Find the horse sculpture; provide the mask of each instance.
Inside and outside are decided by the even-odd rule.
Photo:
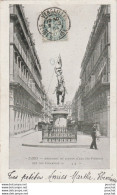
[[[57,87],[55,88],[57,100],[57,105],[61,104],[60,103],[60,98],[59,98],[61,94],[61,102],[63,106],[65,98],[65,93],[67,92],[65,86],[64,78],[62,72],[62,61],[60,56],[59,56],[57,64],[55,68],[55,72],[57,77],[58,83]]]
[[[64,104],[65,96],[65,88],[62,84],[58,84],[58,86],[56,88],[56,93],[57,101],[57,105],[61,104],[60,103],[60,95],[61,97],[61,103]]]

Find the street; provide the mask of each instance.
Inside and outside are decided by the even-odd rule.
[[[77,143],[41,143],[41,132],[35,132],[33,131],[29,134],[27,134],[23,136],[15,136],[10,138],[10,168],[31,169],[44,169],[48,168],[52,169],[57,168],[63,169],[61,168],[68,169],[105,169],[109,168],[109,138],[105,137],[101,137],[99,141],[97,141],[98,150],[92,149],[90,149],[90,145],[92,140],[91,136],[87,135],[76,135],[78,136],[77,141]]]

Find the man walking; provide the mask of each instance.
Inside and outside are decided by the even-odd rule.
[[[92,128],[92,133],[91,134],[92,138],[92,142],[90,146],[90,149],[93,149],[93,146],[96,150],[97,149],[96,138],[96,130],[97,132],[96,124],[94,124]]]

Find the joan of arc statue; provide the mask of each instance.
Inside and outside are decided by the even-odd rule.
[[[65,83],[64,78],[62,72],[62,61],[60,55],[59,55],[56,67],[55,66],[55,71],[57,78],[57,80],[58,82],[56,87],[54,93],[56,92],[57,101],[57,105],[61,104],[60,103],[60,95],[61,97],[61,102],[63,106],[65,99],[65,95],[67,92],[65,87]]]

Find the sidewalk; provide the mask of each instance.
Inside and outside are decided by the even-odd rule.
[[[85,168],[92,169],[104,169],[109,168],[109,138],[100,138],[100,141],[97,141],[98,150],[93,149],[90,149],[90,145],[92,140],[91,136],[87,135],[78,135],[77,143],[61,143],[57,144],[53,143],[40,143],[42,139],[41,138],[41,133],[42,132],[38,131],[21,137],[14,137],[10,139],[10,168],[20,168],[27,169],[50,168],[54,168],[83,169],[87,169]]]
[[[10,138],[20,138],[28,135],[36,132],[36,130],[32,129],[26,132],[15,135],[14,135]]]
[[[68,147],[72,146],[76,147],[74,146],[79,146],[83,147],[85,146],[89,148],[90,148],[90,146],[92,139],[90,135],[78,134],[77,137],[77,142],[75,143],[56,143],[58,142],[52,143],[42,143],[42,137],[41,132],[37,131],[39,132],[35,132],[33,135],[29,135],[27,136],[22,138],[22,145],[27,146],[25,145],[32,147],[30,146],[35,147],[45,147],[43,146],[48,147],[46,146],[51,147],[66,147],[64,146]],[[99,145],[99,148],[102,142],[103,139],[103,143],[107,141],[105,140],[108,140],[108,138],[104,137],[100,137],[99,141],[97,141],[97,145]]]

